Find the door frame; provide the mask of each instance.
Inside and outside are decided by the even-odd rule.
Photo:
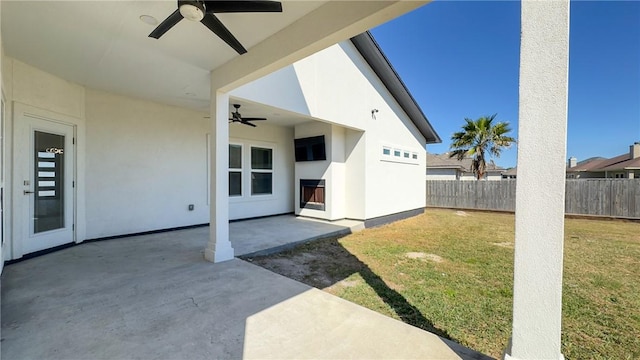
[[[70,116],[49,111],[14,101],[13,106],[12,145],[13,149],[12,164],[12,199],[11,240],[10,247],[11,259],[21,258],[24,254],[23,243],[29,235],[24,233],[26,230],[23,225],[25,216],[29,216],[28,204],[22,200],[23,182],[22,174],[18,173],[19,163],[29,155],[24,153],[30,151],[28,144],[24,144],[20,132],[23,128],[25,117],[30,117],[72,127],[74,140],[72,155],[74,159],[71,181],[75,181],[75,185],[72,189],[72,217],[74,225],[72,243],[78,243],[84,240],[83,236],[79,236],[78,213],[84,209],[79,209],[79,204],[83,203],[84,198],[79,191],[79,162],[80,158],[79,137],[79,127],[84,125],[83,121]]]

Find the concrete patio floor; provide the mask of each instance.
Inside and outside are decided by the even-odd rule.
[[[295,246],[300,243],[331,236],[340,236],[364,229],[364,223],[352,220],[343,220],[331,222],[287,215],[240,221],[230,223],[230,238],[235,251],[235,256],[262,255],[281,251]],[[208,227],[205,235],[208,239]]]
[[[203,260],[208,228],[199,228],[88,243],[6,266],[2,276],[2,303],[1,356],[5,359],[301,359],[385,358],[404,359],[485,359],[482,355],[426,332],[238,259],[215,265]],[[249,241],[245,242],[247,254],[266,250]],[[265,224],[261,224],[263,237],[280,238],[284,231],[265,232]],[[240,228],[250,227],[250,222],[231,224],[241,224]]]

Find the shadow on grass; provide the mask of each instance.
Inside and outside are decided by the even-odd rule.
[[[383,302],[391,308],[403,322],[427,331],[453,342],[446,342],[449,347],[464,359],[489,359],[483,355],[463,347],[446,331],[435,326],[432,321],[428,319],[400,293],[392,288],[368,266],[352,254],[339,243],[337,238],[328,238],[297,246],[293,249],[270,255],[253,257],[243,257],[243,259],[282,275],[320,289],[326,288],[336,284],[346,279],[354,273],[358,273]],[[343,286],[351,286],[345,282]]]

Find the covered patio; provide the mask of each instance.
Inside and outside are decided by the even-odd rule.
[[[191,229],[102,241],[90,242],[7,266],[2,276],[2,356],[13,359],[39,358],[56,359],[144,359],[333,358],[395,358],[484,359],[483,355],[444,339],[238,259],[213,265],[202,258],[203,246],[208,240],[208,228]],[[343,235],[360,227],[358,223],[339,224],[300,219],[290,215],[231,223],[230,228],[233,243],[239,254],[274,251],[298,242],[320,237]],[[256,238],[270,238],[257,246]]]
[[[41,249],[103,236],[103,229],[115,226],[112,218],[100,212],[107,202],[115,215],[125,215],[120,231],[136,232],[160,227],[133,228],[143,220],[174,226],[199,223],[191,220],[192,198],[203,199],[194,211],[204,210],[212,228],[205,241],[170,234],[86,244],[6,267],[2,280],[2,354],[7,358],[289,358],[293,357],[432,358],[456,357],[463,351],[439,338],[234,259],[229,218],[229,114],[231,93],[240,87],[339,42],[423,5],[425,1],[389,1],[294,1],[291,10],[262,21],[243,16],[232,29],[251,50],[241,57],[218,43],[203,27],[181,26],[155,45],[146,42],[149,30],[139,16],[175,12],[175,2],[2,2],[1,73],[4,113],[12,115],[4,122],[2,185],[4,243],[0,250],[3,259],[15,259]],[[569,0],[521,2],[521,32],[517,190],[512,341],[505,354],[506,359],[562,359],[561,348],[563,241],[569,37]],[[161,117],[200,118],[209,113],[210,142],[208,163],[211,170],[209,194],[181,192],[200,187],[187,185],[187,180],[205,181],[204,169],[181,181],[167,182],[181,212],[164,211],[164,197],[136,198],[155,183],[147,177],[121,180],[94,176],[106,157],[126,160],[141,150],[134,146],[114,156],[117,147],[109,143],[123,136],[101,137],[101,125],[115,119],[131,125],[130,116],[154,121],[127,127],[127,134],[135,138],[149,133],[170,137],[168,142],[156,137],[152,147],[163,150],[156,158],[182,165],[190,155],[167,151],[166,144],[179,144],[173,136],[185,122],[167,122],[167,132],[153,132]],[[35,137],[36,124],[65,142],[48,149],[58,153],[69,148],[64,187],[66,216],[63,228],[34,246],[29,245],[31,196],[36,179],[27,137]],[[105,192],[106,184],[136,184],[130,191]],[[170,112],[169,106],[185,106],[190,111]],[[151,100],[164,104],[148,111]],[[178,213],[187,220],[173,225]],[[148,207],[146,213],[134,207],[142,203]],[[138,109],[127,114],[117,113],[122,109]],[[136,219],[126,212],[146,215]],[[120,167],[125,162],[113,161],[112,166]]]

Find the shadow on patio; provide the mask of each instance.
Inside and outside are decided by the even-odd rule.
[[[199,228],[83,244],[6,266],[2,276],[2,357],[14,359],[36,358],[57,359],[141,359],[336,358],[480,358],[478,354],[433,335],[238,259],[214,265],[203,260],[203,251],[207,239],[199,234],[206,228]],[[420,321],[408,306],[406,316]]]
[[[353,287],[358,282],[348,279],[354,274],[358,274],[375,293],[380,300],[385,304],[405,323],[429,332],[451,341],[446,341],[447,345],[459,356],[463,358],[483,359],[488,358],[476,352],[460,346],[454,338],[446,331],[435,326],[432,321],[428,319],[399,292],[391,287],[368,266],[342,246],[338,241],[339,237],[333,237],[310,243],[294,249],[280,253],[266,256],[242,256],[243,259],[275,272],[319,289],[346,287]]]

